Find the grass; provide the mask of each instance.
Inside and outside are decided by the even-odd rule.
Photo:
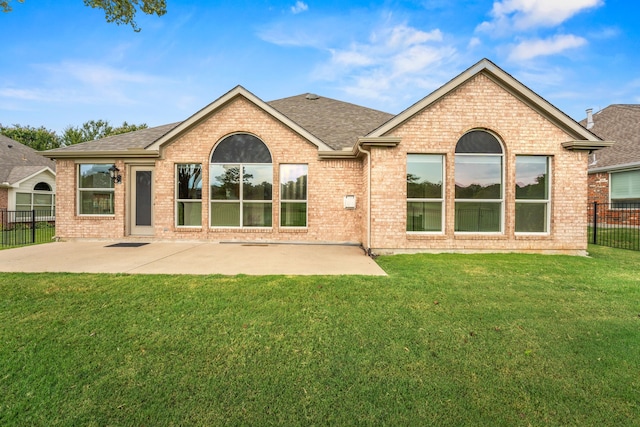
[[[389,277],[179,276],[36,274],[0,274],[0,425],[81,425],[85,426],[142,425],[481,425],[504,426],[553,425],[564,426],[637,425],[640,418],[640,253],[593,246],[591,258],[510,254],[482,255],[403,255],[378,258],[379,264],[389,273]]]
[[[628,228],[617,226],[610,227],[604,224],[598,226],[597,231],[597,244],[599,245],[623,249],[640,250],[640,227],[628,227]],[[589,243],[593,241],[593,227],[589,227],[588,232]]]
[[[29,245],[33,244],[50,243],[55,235],[55,225],[51,225],[45,222],[38,222],[36,226],[35,243],[33,239],[32,229],[22,225],[18,225],[14,228],[8,230],[0,228],[0,250],[12,247]]]

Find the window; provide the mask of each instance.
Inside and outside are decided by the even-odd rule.
[[[33,192],[20,192],[16,193],[16,211],[31,211],[35,210],[37,218],[53,218],[55,215],[55,196],[52,192],[51,186],[47,183],[43,182],[39,182],[34,187]]]
[[[247,134],[234,134],[223,139],[213,151],[210,168],[210,196],[211,200],[210,223],[212,227],[272,227],[272,201],[273,171],[271,155],[265,144],[255,136]]]
[[[550,200],[549,183],[550,174],[549,157],[545,156],[516,156],[516,182],[515,231],[521,233],[547,233],[549,229]]]
[[[610,173],[610,198],[614,208],[624,207],[625,204],[636,203],[640,203],[640,170],[633,170],[629,171]]]
[[[307,182],[308,166],[301,164],[284,164],[280,166],[280,226],[285,227],[307,227]]]
[[[114,184],[110,177],[109,170],[113,163],[108,164],[80,164],[78,169],[79,173],[78,182],[78,213],[81,215],[114,215]]]
[[[202,225],[202,168],[201,164],[178,164],[176,167],[176,189],[177,193],[176,202],[176,225],[180,227],[198,227]]]
[[[431,154],[407,154],[407,221],[406,228],[407,232],[443,232],[443,223],[444,191],[443,187],[444,167],[444,156]]]
[[[503,155],[502,146],[495,136],[488,132],[474,129],[461,137],[456,146],[455,153],[455,232],[502,232],[503,204]]]

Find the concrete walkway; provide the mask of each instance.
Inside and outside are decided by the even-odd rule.
[[[335,245],[252,244],[227,244],[203,242],[153,242],[141,245],[131,242],[93,241],[73,241],[44,244],[10,249],[0,250],[0,272],[52,272],[97,273],[160,274],[193,274],[200,275],[213,274],[234,275],[238,274],[257,275],[387,275],[360,247]]]

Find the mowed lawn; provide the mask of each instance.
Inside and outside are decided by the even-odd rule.
[[[408,255],[381,257],[377,260],[389,277],[180,276],[45,274],[0,274],[0,426],[97,426],[330,425],[625,426],[640,425],[640,253],[591,246],[591,257],[503,254],[481,255]]]

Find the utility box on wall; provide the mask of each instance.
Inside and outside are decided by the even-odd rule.
[[[355,209],[356,207],[356,196],[354,195],[348,195],[344,196],[344,208],[347,209]]]

